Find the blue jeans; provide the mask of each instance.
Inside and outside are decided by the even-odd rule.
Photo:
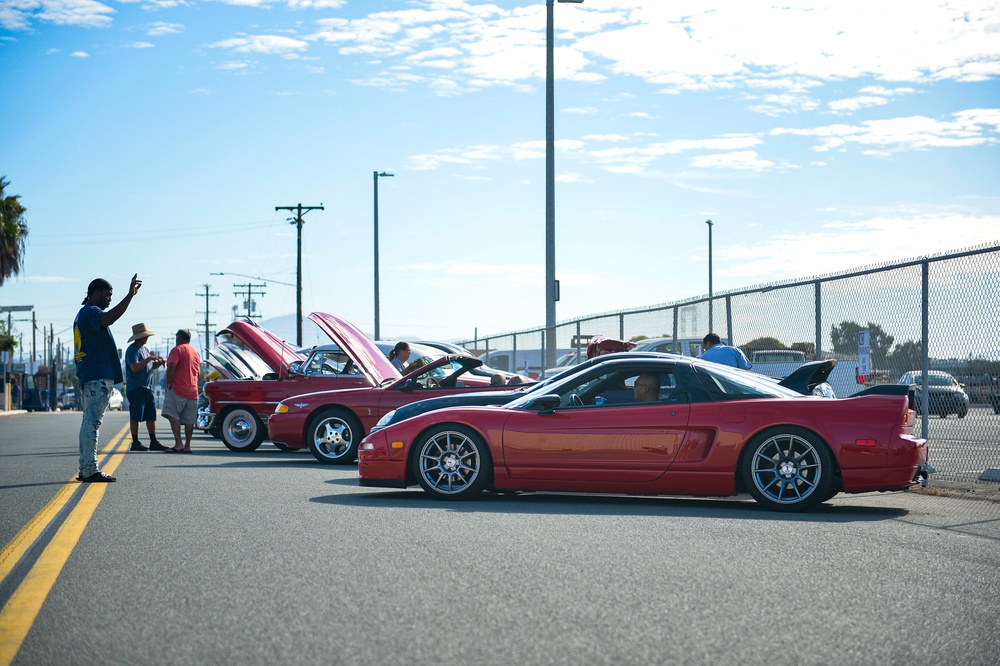
[[[106,411],[109,405],[110,396],[114,383],[110,378],[85,382],[80,388],[80,394],[83,416],[79,437],[79,472],[81,477],[86,477],[98,472],[97,449],[100,428]]]

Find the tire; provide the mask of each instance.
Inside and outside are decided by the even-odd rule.
[[[480,493],[490,482],[492,466],[488,448],[480,436],[467,427],[443,424],[434,427],[421,437],[416,447],[412,460],[413,473],[426,493],[437,499],[454,500],[468,499]]]
[[[752,440],[741,464],[744,484],[756,501],[767,509],[779,511],[800,511],[805,510],[831,497],[834,468],[831,455],[826,446],[816,435],[798,427],[786,426],[769,429]]]
[[[350,411],[339,409],[326,409],[318,414],[307,427],[306,439],[309,449],[317,460],[324,464],[350,464],[356,460],[359,445],[365,434],[360,422]]]
[[[235,452],[247,452],[257,450],[264,438],[264,427],[259,418],[253,410],[245,407],[236,407],[224,413],[222,417],[222,424],[220,430],[222,440],[226,447]]]
[[[958,411],[957,414],[958,418],[964,418],[966,417],[968,412],[968,408],[964,406],[960,406]]]

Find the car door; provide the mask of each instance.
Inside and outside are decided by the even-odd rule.
[[[504,463],[511,478],[521,479],[592,482],[648,482],[659,478],[670,466],[684,441],[690,409],[683,390],[678,386],[671,366],[658,365],[657,369],[662,388],[656,402],[636,402],[633,392],[635,378],[643,369],[637,367],[588,373],[575,384],[558,388],[564,404],[549,412],[526,408],[512,414],[505,423],[502,439]],[[583,404],[574,405],[573,393]]]

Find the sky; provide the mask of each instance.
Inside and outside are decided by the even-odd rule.
[[[0,0],[0,172],[26,207],[29,233],[22,272],[0,286],[0,305],[33,305],[37,321],[67,343],[88,283],[97,276],[113,282],[116,303],[136,272],[144,285],[113,331],[121,346],[139,321],[166,339],[177,328],[193,328],[200,348],[207,302],[213,332],[244,312],[245,284],[255,285],[256,317],[295,322],[297,239],[287,206],[324,206],[306,213],[302,230],[302,308],[332,313],[374,333],[374,171],[394,174],[378,179],[381,338],[461,340],[545,325],[545,3],[541,0]],[[556,321],[707,295],[710,219],[714,293],[976,246],[1000,240],[1000,6],[993,0],[891,2],[590,0],[555,6],[556,276],[562,286]],[[304,323],[304,345],[321,340],[311,322]],[[15,315],[14,330],[30,337],[30,326]],[[294,323],[278,333],[294,342]]]

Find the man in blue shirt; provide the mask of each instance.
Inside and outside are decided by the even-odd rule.
[[[164,451],[168,449],[157,440],[155,431],[156,411],[153,390],[154,384],[153,370],[165,365],[165,359],[158,355],[152,355],[145,345],[148,339],[156,333],[141,323],[132,327],[133,335],[127,340],[130,344],[124,355],[124,362],[126,395],[129,401],[131,442],[130,451]],[[149,448],[140,443],[138,433],[140,421],[145,422],[150,441]]]
[[[703,351],[700,358],[704,360],[727,365],[741,369],[750,369],[752,365],[743,353],[738,347],[733,347],[723,344],[719,335],[715,333],[709,333],[703,340]]]
[[[136,273],[132,279],[128,293],[123,300],[108,312],[104,312],[111,304],[113,288],[108,281],[98,278],[89,283],[87,295],[74,321],[74,352],[83,416],[79,436],[79,447],[80,451],[78,480],[82,482],[115,482],[115,478],[100,471],[97,458],[97,448],[100,429],[114,385],[123,381],[122,367],[119,360],[117,349],[110,327],[124,314],[141,285]]]

